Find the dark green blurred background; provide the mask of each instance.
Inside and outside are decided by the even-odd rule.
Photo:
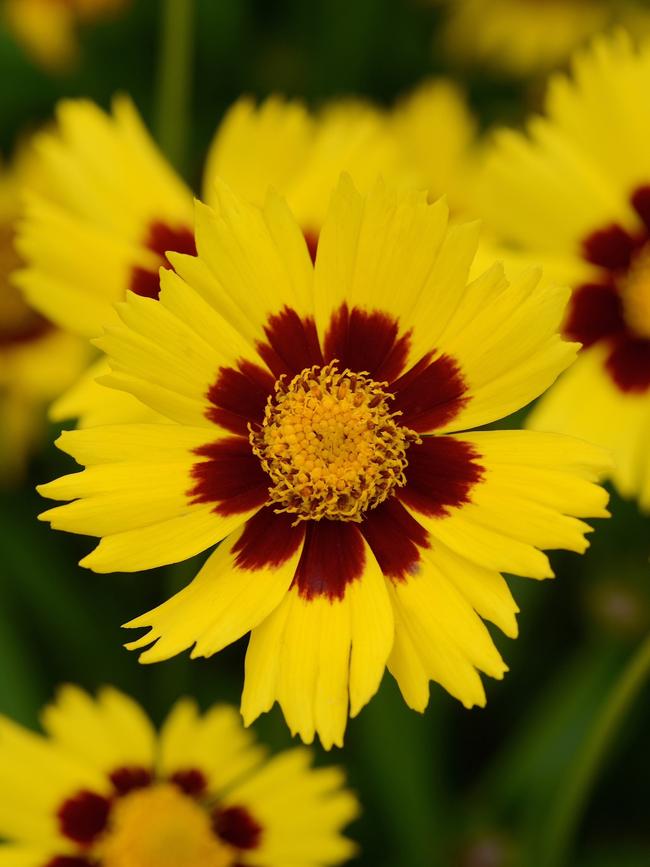
[[[566,784],[567,764],[588,733],[611,688],[650,625],[649,519],[614,497],[612,521],[600,524],[587,556],[554,556],[558,580],[542,583],[511,580],[520,609],[521,638],[515,642],[494,636],[511,669],[504,682],[487,682],[488,708],[468,712],[434,685],[430,708],[423,717],[407,710],[388,674],[379,695],[349,728],[345,750],[326,757],[345,764],[365,806],[364,816],[351,830],[364,848],[359,865],[486,867],[533,867],[554,803]],[[238,700],[243,674],[244,641],[209,661],[191,662],[185,658],[146,668],[120,646],[125,637],[118,625],[153,606],[194,576],[196,564],[188,563],[151,573],[119,576],[95,575],[73,565],[91,548],[90,541],[53,532],[35,520],[42,507],[33,485],[72,469],[72,463],[51,445],[56,432],[52,430],[23,487],[0,493],[0,711],[35,726],[38,712],[60,682],[75,681],[91,690],[108,681],[134,695],[159,721],[177,696],[194,693],[205,706],[217,700]],[[206,145],[225,108],[244,91],[260,96],[276,91],[301,96],[314,103],[339,94],[358,93],[387,104],[426,75],[449,72],[431,47],[439,11],[432,5],[381,0],[283,0],[199,0],[188,179],[197,186]],[[83,64],[71,74],[52,78],[32,65],[8,34],[0,31],[0,138],[6,154],[20,131],[41,125],[60,96],[90,96],[105,106],[116,89],[130,92],[148,121],[154,117],[159,1],[136,0],[126,16],[83,33]],[[650,864],[650,696],[647,689],[626,719],[592,794],[571,867],[639,867]],[[536,98],[538,87],[467,73],[463,81],[484,124],[516,121]],[[256,726],[260,736],[278,748],[291,742],[277,709]]]

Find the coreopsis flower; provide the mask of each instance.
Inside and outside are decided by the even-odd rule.
[[[423,711],[433,679],[468,707],[486,702],[479,670],[499,679],[506,669],[481,618],[492,621],[510,636],[516,635],[516,606],[500,571],[542,579],[553,574],[542,548],[586,549],[584,516],[605,516],[606,493],[594,483],[604,463],[600,450],[568,438],[526,431],[470,431],[507,414],[534,399],[575,358],[576,347],[558,336],[568,292],[539,290],[537,272],[508,284],[498,265],[466,285],[479,234],[475,223],[448,228],[446,203],[427,204],[425,192],[394,194],[380,184],[364,197],[344,175],[334,193],[313,264],[303,230],[281,197],[271,192],[261,211],[219,184],[216,210],[198,204],[196,218],[197,256],[169,255],[175,269],[162,272],[159,301],[132,294],[118,309],[123,324],[112,326],[100,342],[114,367],[108,383],[134,394],[172,423],[113,426],[64,433],[60,445],[88,468],[41,487],[44,496],[73,501],[43,514],[54,528],[103,537],[81,564],[98,572],[135,571],[185,559],[220,542],[189,587],[128,625],[150,630],[129,647],[145,648],[142,661],[164,660],[192,646],[193,657],[210,656],[250,631],[242,709],[247,723],[279,701],[291,730],[310,742],[317,731],[325,747],[341,743],[349,712],[355,716],[375,693],[388,663],[408,704]]]
[[[51,71],[59,72],[67,69],[77,60],[79,51],[78,38],[79,26],[96,22],[110,17],[127,5],[128,0],[3,0],[0,13],[5,24],[33,61]]]
[[[7,867],[236,867],[290,864],[318,867],[343,863],[356,849],[340,832],[359,813],[356,798],[344,788],[343,774],[336,768],[312,769],[310,751],[299,747],[270,758],[242,727],[235,709],[221,704],[201,715],[191,700],[182,700],[174,706],[158,735],[139,705],[113,688],[102,689],[96,699],[76,687],[66,686],[43,714],[44,737],[0,716],[0,837],[0,862]]]
[[[159,268],[170,268],[167,252],[195,253],[192,193],[160,153],[129,99],[116,98],[110,116],[86,100],[62,102],[57,109],[58,130],[42,135],[37,145],[48,190],[31,195],[17,244],[28,267],[16,277],[30,305],[57,326],[86,338],[96,337],[117,318],[112,305],[130,292],[155,299],[159,292]],[[363,190],[368,188],[378,175],[401,176],[399,151],[379,111],[357,103],[328,107],[315,117],[300,103],[271,98],[258,107],[249,99],[239,100],[224,117],[207,157],[203,190],[204,201],[214,202],[215,178],[221,177],[252,202],[261,204],[270,185],[285,193],[314,255],[330,192],[342,170],[348,171]],[[103,358],[51,409],[54,420],[80,416],[82,426],[144,418],[143,407],[125,395],[102,388],[94,380],[107,370]]]
[[[643,95],[650,84],[650,45],[637,52],[626,35],[600,39],[575,58],[573,76],[559,75],[550,82],[545,117],[532,120],[528,135],[506,131],[499,138],[487,165],[482,197],[486,216],[501,238],[548,265],[574,288],[573,295],[562,329],[567,337],[583,344],[579,360],[532,412],[530,427],[569,433],[597,442],[614,453],[615,462],[613,478],[622,496],[637,496],[643,508],[650,508],[650,169],[645,130],[650,124],[650,110]]]
[[[28,145],[24,144],[11,165],[0,169],[0,483],[13,481],[21,475],[29,453],[43,432],[46,405],[77,378],[87,361],[88,352],[82,342],[61,332],[28,307],[12,283],[11,276],[20,261],[14,247],[14,221],[18,217],[21,187],[32,176],[34,167]]]
[[[527,0],[442,0],[446,6],[442,37],[448,51],[457,58],[492,67],[497,71],[518,76],[545,73],[566,63],[573,51],[599,32],[615,24],[624,25],[636,33],[647,33],[650,27],[650,16],[636,0],[544,0],[538,3]]]

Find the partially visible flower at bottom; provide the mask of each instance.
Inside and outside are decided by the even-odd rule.
[[[65,686],[43,715],[44,738],[0,716],[0,837],[10,841],[0,845],[0,864],[4,867],[236,867],[290,864],[299,867],[321,867],[342,863],[354,854],[357,847],[340,832],[359,813],[356,797],[344,787],[343,773],[336,767],[313,769],[309,750],[296,748],[270,758],[242,727],[235,709],[217,705],[201,715],[191,700],[181,700],[173,708],[158,735],[139,705],[111,687],[101,690],[96,700],[75,686]]]

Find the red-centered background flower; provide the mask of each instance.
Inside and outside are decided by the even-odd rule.
[[[600,270],[594,281],[578,286],[573,295],[564,329],[567,335],[583,344],[585,348],[601,342],[606,354],[604,367],[619,390],[625,393],[650,394],[650,185],[637,188],[630,197],[630,203],[639,216],[642,226],[634,234],[615,222],[590,234],[583,242],[583,257]]]
[[[150,630],[131,647],[145,647],[143,661],[161,660],[192,646],[194,656],[209,656],[251,630],[242,707],[247,722],[279,700],[291,729],[309,742],[317,731],[325,747],[341,743],[348,714],[356,715],[375,692],[388,664],[409,704],[422,711],[428,702],[429,680],[436,680],[468,707],[486,702],[478,670],[500,678],[506,669],[481,618],[490,620],[514,637],[516,606],[500,571],[543,579],[553,574],[542,548],[586,549],[584,517],[605,515],[606,493],[594,483],[604,464],[600,450],[567,438],[519,431],[467,431],[513,412],[544,390],[573,359],[577,348],[559,336],[568,292],[538,288],[539,274],[532,271],[510,285],[497,265],[468,284],[479,231],[474,223],[448,229],[445,203],[427,204],[425,194],[393,194],[380,185],[365,197],[343,176],[321,233],[315,267],[300,227],[281,198],[272,193],[261,211],[220,186],[217,210],[198,205],[196,221],[197,257],[172,255],[173,270],[164,271],[159,302],[133,295],[119,310],[123,322],[100,341],[114,368],[106,383],[127,390],[174,423],[161,425],[126,425],[64,434],[61,445],[88,468],[42,487],[44,495],[74,501],[44,513],[56,528],[103,537],[97,549],[81,562],[96,571],[133,571],[185,559],[223,539],[191,584],[163,605],[128,624]]]
[[[243,728],[234,708],[220,704],[201,714],[192,700],[177,701],[158,733],[137,704],[113,688],[102,689],[96,699],[75,686],[65,686],[42,714],[45,737],[27,730],[6,717],[0,717],[0,836],[0,862],[9,867],[226,867],[275,867],[279,864],[308,864],[320,867],[346,862],[355,851],[356,845],[342,835],[342,830],[360,811],[355,796],[344,787],[345,779],[338,767],[312,769],[310,752],[302,747],[270,757]]]
[[[511,244],[520,256],[538,259],[547,271],[574,289],[564,326],[565,335],[584,344],[580,358],[532,412],[529,423],[533,429],[566,433],[597,443],[614,454],[613,479],[622,496],[637,498],[642,509],[650,508],[650,206],[650,163],[647,142],[650,113],[645,96],[650,86],[650,44],[637,49],[625,33],[600,38],[575,57],[571,75],[557,75],[550,83],[544,116],[530,120],[527,134],[504,132],[498,136],[481,180],[483,210],[499,241]]]

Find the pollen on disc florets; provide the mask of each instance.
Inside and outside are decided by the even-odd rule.
[[[388,498],[394,488],[405,484],[406,452],[410,444],[419,441],[417,433],[397,423],[400,413],[388,410],[392,396],[384,390],[387,384],[376,382],[367,374],[338,369],[338,361],[326,365],[307,368],[287,383],[284,376],[277,381],[274,394],[269,397],[262,426],[250,427],[250,443],[272,481],[269,491],[271,501],[277,505],[277,511],[296,514],[296,521],[328,519],[360,522],[366,511],[375,507]]]

